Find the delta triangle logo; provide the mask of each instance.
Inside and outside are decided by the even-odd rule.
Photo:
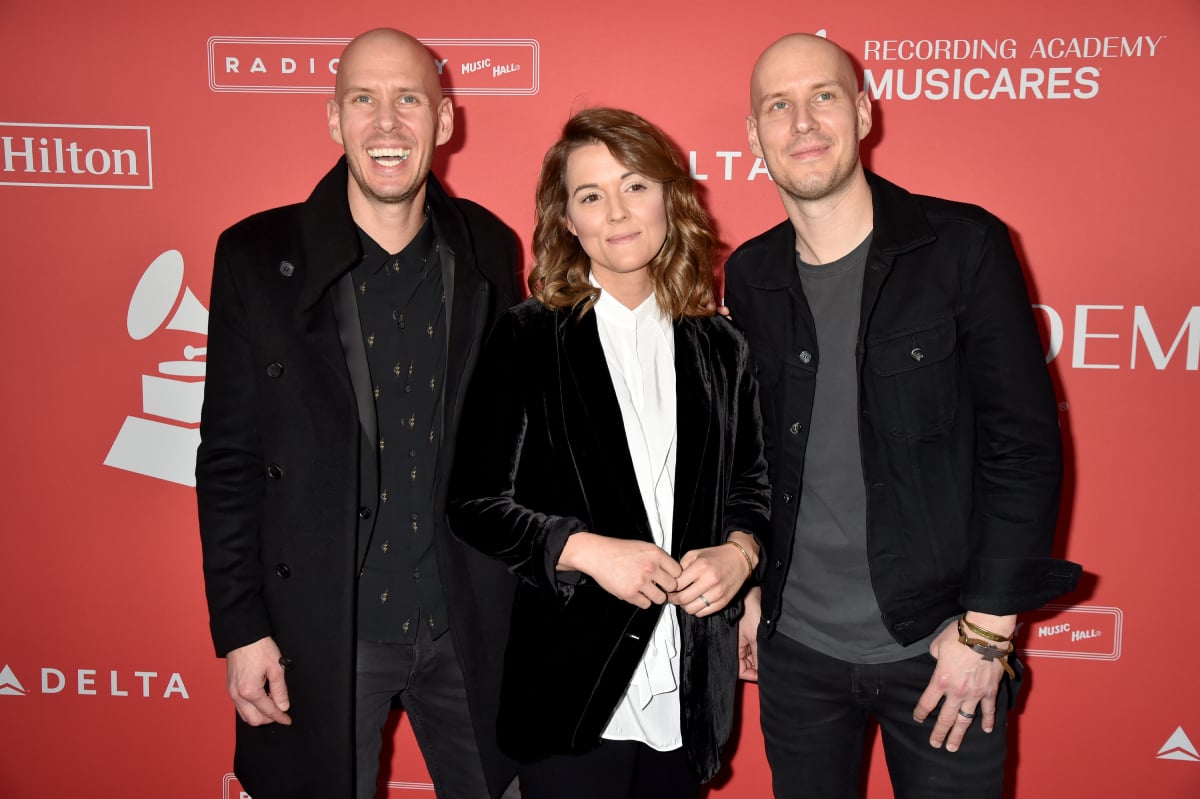
[[[0,670],[0,696],[26,696],[26,691],[11,669],[9,665],[5,664],[2,670]]]
[[[1161,747],[1156,757],[1159,759],[1178,760],[1190,762],[1200,762],[1200,754],[1180,726],[1174,732]]]

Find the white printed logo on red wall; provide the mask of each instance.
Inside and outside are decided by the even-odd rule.
[[[0,696],[25,696],[27,692],[19,681],[9,665],[5,664],[2,670],[0,670]]]
[[[208,40],[208,73],[210,90],[217,92],[302,93],[332,93],[341,53],[350,39],[214,36]],[[432,50],[445,93],[460,95],[536,95],[540,89],[540,44],[534,39],[421,39],[422,43]]]
[[[1034,304],[1034,308],[1044,326],[1047,343],[1046,361],[1050,362],[1069,353],[1071,368],[1109,370],[1138,369],[1200,371],[1200,306],[1178,306],[1174,308],[1155,308],[1154,313],[1145,305],[1081,304],[1066,312],[1068,320],[1073,318],[1073,330],[1068,338],[1063,314],[1049,304]]]
[[[182,350],[183,359],[160,362],[156,374],[142,374],[142,408],[140,414],[127,416],[104,461],[104,465],[188,486],[194,486],[195,457],[200,441],[199,422],[203,399],[206,347],[188,345]],[[145,271],[133,292],[127,315],[127,329],[131,338],[140,342],[161,328],[184,331],[207,337],[208,312],[184,283],[184,260],[179,250],[168,250],[157,257]]]
[[[1200,762],[1200,755],[1180,725],[1171,735],[1159,750],[1156,756],[1158,759],[1171,760],[1177,760],[1189,762]]]
[[[863,65],[863,88],[873,100],[988,101],[1056,101],[1089,100],[1101,93],[1103,71],[1131,61],[1158,57],[1167,34],[1138,32],[1126,35],[1094,36],[1034,36],[1026,37],[865,39],[858,53]]]
[[[1119,608],[1112,607],[1048,604],[1039,610],[1025,615],[1016,639],[1021,654],[1075,659],[1116,660],[1121,656],[1123,613]]]
[[[82,668],[71,669],[43,666],[40,670],[40,682],[37,686],[41,695],[107,696],[117,698],[137,697],[170,699],[174,698],[191,699],[180,672],[163,673],[156,670],[133,670]],[[29,696],[30,692],[26,690],[10,666],[6,664],[0,672],[0,696]]]
[[[16,122],[0,122],[0,185],[9,186],[122,189],[153,189],[153,181],[150,127],[144,126],[48,124]]]

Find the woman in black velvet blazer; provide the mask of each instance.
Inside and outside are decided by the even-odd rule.
[[[769,497],[757,395],[745,342],[729,321],[713,314],[712,229],[689,177],[669,140],[656,128],[630,112],[598,108],[577,113],[546,157],[539,182],[531,299],[504,314],[481,356],[466,400],[451,486],[450,523],[456,536],[506,564],[521,580],[511,617],[498,729],[500,748],[523,763],[521,780],[524,797],[692,797],[720,768],[720,751],[731,731],[739,658],[741,600],[768,529]],[[615,354],[596,303],[613,302],[657,314],[657,379],[669,378],[673,348],[674,475],[668,551],[657,545],[648,507],[664,508],[642,494],[630,449],[613,367]],[[630,735],[605,736],[664,612],[676,614],[678,717],[667,720],[680,744],[668,752]]]

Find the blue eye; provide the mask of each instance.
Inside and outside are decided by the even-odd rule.
[[[770,107],[771,110],[785,110],[788,106],[787,101],[780,100],[773,103]]]

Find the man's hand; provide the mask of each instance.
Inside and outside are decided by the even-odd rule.
[[[761,619],[761,588],[753,587],[747,593],[744,600],[744,613],[739,621],[738,642],[739,678],[744,680],[758,682],[757,632]]]
[[[242,720],[253,727],[273,723],[291,725],[291,719],[286,711],[290,708],[283,667],[280,663],[281,655],[279,648],[271,637],[267,637],[233,650],[226,654],[228,691]]]
[[[1003,664],[997,660],[989,661],[959,641],[957,626],[952,623],[930,643],[930,653],[938,661],[929,683],[914,709],[914,720],[922,722],[942,703],[930,739],[930,745],[936,749],[944,744],[947,751],[957,752],[967,730],[978,715],[983,733],[991,733],[995,725],[996,702],[1000,680],[1004,673]],[[995,616],[971,615],[971,619],[987,629],[1004,636],[1012,635],[1016,616]]]
[[[618,598],[644,609],[667,601],[667,593],[676,590],[677,580],[682,570],[679,564],[661,548],[649,542],[614,538],[582,531],[570,535],[557,563],[558,570],[571,570],[580,571],[590,576],[604,589]]]

